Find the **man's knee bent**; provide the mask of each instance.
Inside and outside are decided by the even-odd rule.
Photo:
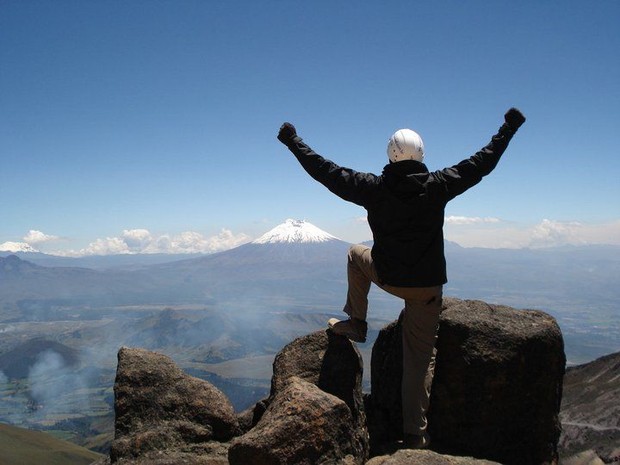
[[[359,244],[355,244],[357,245],[352,245],[349,249],[348,254],[348,258],[349,262],[359,262],[363,257],[365,252],[370,250],[370,248],[366,246]]]

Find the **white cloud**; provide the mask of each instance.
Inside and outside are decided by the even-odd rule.
[[[127,246],[129,251],[141,251],[145,249],[152,243],[153,239],[152,235],[148,230],[144,229],[133,229],[131,230],[124,230],[122,236],[122,240]]]
[[[29,230],[28,234],[23,237],[23,241],[29,244],[38,244],[57,240],[60,238],[57,236],[49,235],[37,230]]]
[[[229,249],[250,241],[250,237],[243,233],[235,235],[229,230],[223,229],[217,236],[206,237],[198,232],[188,231],[173,236],[165,235],[155,238],[151,242],[144,250],[145,253],[211,253]]]
[[[536,248],[569,245],[590,245],[597,244],[620,245],[620,220],[604,223],[589,223],[543,219],[539,224],[529,225],[505,222],[446,222],[445,234],[447,239],[466,247],[509,248],[520,248],[527,247]]]
[[[491,217],[487,217],[483,218],[479,217],[452,216],[451,216],[445,218],[445,224],[463,225],[472,224],[489,224],[500,223],[501,221],[500,219]]]
[[[597,244],[620,245],[620,219],[603,223],[591,223],[572,221],[561,221],[545,219],[536,224],[526,224],[493,217],[475,217],[453,215],[444,217],[445,225],[444,231],[446,239],[457,243],[465,247],[504,248],[536,248],[569,245],[592,245]],[[360,216],[354,218],[339,235],[349,241],[356,234],[354,241],[365,240],[370,237],[366,216]],[[362,232],[361,225],[366,228]]]
[[[244,233],[234,234],[229,230],[223,229],[217,236],[207,237],[198,232],[188,231],[175,235],[166,234],[157,236],[145,229],[123,230],[121,237],[109,237],[92,242],[86,247],[77,251],[73,250],[66,252],[55,252],[59,255],[78,256],[95,255],[130,254],[145,253],[143,254],[164,253],[182,254],[187,253],[211,253],[229,249],[250,241],[250,237]]]
[[[39,252],[30,245],[24,242],[16,242],[8,241],[0,244],[0,251],[4,251],[16,253],[17,252]]]
[[[18,252],[39,252],[39,250],[32,246],[42,244],[48,242],[58,240],[58,236],[49,235],[37,230],[29,230],[27,234],[22,239],[23,242],[8,241],[0,244],[0,251],[7,251],[15,253]]]
[[[613,221],[608,223],[601,223],[563,222],[544,219],[541,223],[533,228],[531,246],[538,247],[552,245],[572,245],[599,244],[620,245],[620,220]]]
[[[229,249],[250,241],[251,239],[247,234],[241,233],[236,235],[232,233],[232,231],[226,229],[222,229],[220,233],[216,236],[212,236],[208,241],[209,247],[214,251],[219,251]]]
[[[571,244],[575,245],[588,243],[583,234],[583,224],[576,222],[562,222],[544,219],[541,223],[533,227],[531,231],[531,238],[530,245],[533,247],[541,247],[559,245]]]
[[[110,237],[103,239],[99,239],[89,244],[89,246],[77,252],[71,253],[69,254],[78,256],[85,255],[101,255],[124,254],[130,253],[130,250],[127,244],[121,238],[115,237]]]

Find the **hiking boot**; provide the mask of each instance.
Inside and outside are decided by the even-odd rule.
[[[429,447],[430,443],[430,437],[426,432],[422,435],[410,434],[405,434],[404,436],[402,448],[405,449],[425,449]]]
[[[347,320],[341,321],[335,318],[333,318],[328,321],[328,326],[335,334],[344,336],[353,341],[362,343],[366,342],[367,326],[366,321],[352,318]]]

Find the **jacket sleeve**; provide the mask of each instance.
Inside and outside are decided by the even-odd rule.
[[[312,150],[299,136],[295,136],[286,144],[289,149],[295,156],[307,173],[314,179],[322,184],[333,193],[345,200],[355,203],[361,206],[365,205],[373,188],[376,184],[378,177],[371,173],[364,173],[340,166],[333,162],[324,158]]]
[[[516,131],[506,124],[503,124],[488,144],[472,156],[451,167],[435,172],[434,176],[445,188],[444,194],[449,198],[445,199],[448,201],[459,195],[480,182],[482,178],[491,172],[496,166]]]

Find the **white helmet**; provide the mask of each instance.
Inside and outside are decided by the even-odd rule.
[[[387,148],[387,153],[391,162],[396,162],[406,160],[414,160],[422,162],[424,158],[424,146],[421,137],[415,132],[409,129],[401,129],[397,131],[390,137]]]

